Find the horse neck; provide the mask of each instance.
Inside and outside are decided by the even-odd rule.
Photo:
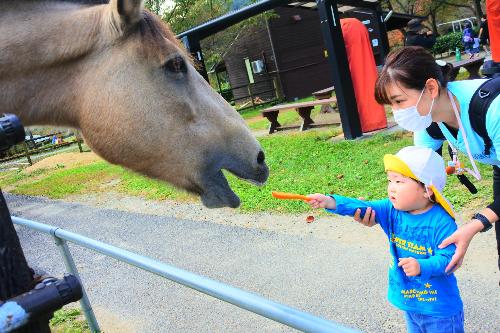
[[[81,74],[84,60],[103,42],[101,18],[106,6],[98,6],[86,7],[68,3],[18,1],[0,3],[0,44],[2,48],[0,55],[0,112],[18,114],[24,125],[35,124],[45,124],[64,125],[78,127],[78,110],[74,107],[75,92],[79,71]]]

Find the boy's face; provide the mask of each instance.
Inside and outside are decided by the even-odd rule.
[[[388,180],[388,197],[395,208],[402,211],[415,212],[427,208],[430,202],[428,195],[424,187],[418,182],[397,172],[389,171],[387,172]]]

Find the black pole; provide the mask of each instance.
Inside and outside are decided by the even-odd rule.
[[[186,48],[191,54],[197,63],[197,69],[200,74],[204,77],[207,82],[209,82],[208,73],[207,73],[205,65],[200,43],[200,38],[195,33],[190,35],[185,35],[181,40]]]
[[[384,16],[380,3],[376,6],[376,13],[378,29],[380,34],[381,58],[384,61],[381,63],[385,63],[385,59],[387,55],[389,52],[389,44],[386,26],[384,20]]]
[[[350,73],[348,60],[344,43],[336,0],[317,0],[317,6],[320,17],[320,22],[325,44],[328,54],[328,59],[332,73],[336,96],[345,139],[353,139],[362,136],[361,126],[355,96],[352,80]]]

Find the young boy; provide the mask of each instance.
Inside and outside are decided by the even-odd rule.
[[[389,270],[389,282],[388,299],[396,307],[406,312],[407,332],[441,332],[464,332],[463,306],[455,276],[446,274],[445,269],[455,251],[454,245],[439,250],[438,245],[457,229],[454,217],[454,213],[451,206],[441,193],[446,183],[446,177],[444,161],[437,153],[430,149],[411,146],[402,149],[395,155],[388,154],[384,156],[384,164],[388,179],[388,199],[369,202],[335,195],[311,194],[309,204],[314,208],[324,208],[328,211],[336,214],[353,216],[357,209],[361,208],[363,212],[368,207],[372,207],[376,217],[376,221],[388,236],[392,258]]]

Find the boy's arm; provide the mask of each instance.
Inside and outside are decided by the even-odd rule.
[[[366,211],[366,208],[371,207],[375,214],[375,220],[385,229],[386,222],[388,219],[392,205],[388,199],[373,201],[365,201],[357,199],[345,197],[338,195],[329,195],[334,199],[336,203],[336,209],[325,209],[329,212],[340,215],[349,216],[353,216],[358,208],[361,209],[361,216],[363,216]]]
[[[431,248],[427,249],[431,256],[425,259],[417,259],[420,266],[420,277],[423,279],[434,277],[447,275],[445,269],[451,260],[456,248],[453,244],[443,249],[439,249],[438,246],[442,241],[454,232],[457,228],[455,223],[452,219],[447,223],[438,223],[438,228],[436,231],[436,236]]]

